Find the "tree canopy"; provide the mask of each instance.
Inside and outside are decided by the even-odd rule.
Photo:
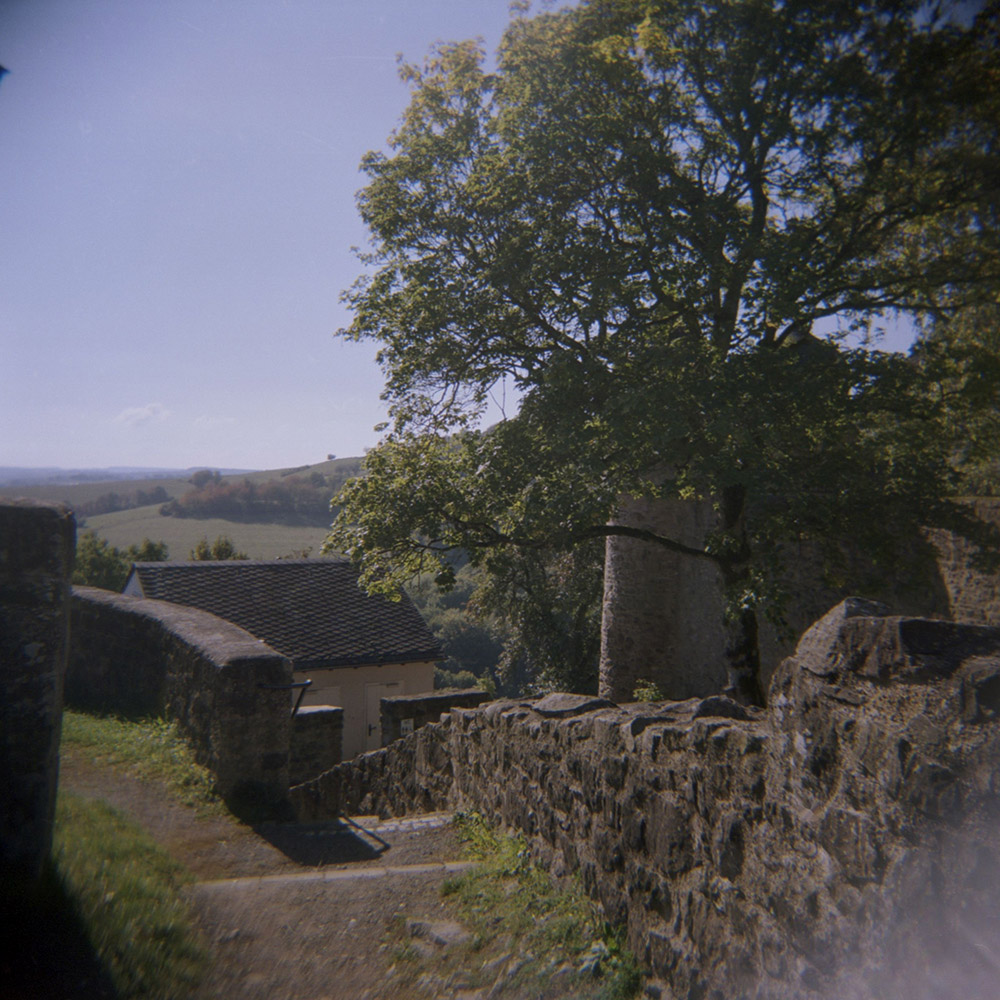
[[[345,296],[355,318],[342,335],[379,342],[392,423],[382,444],[367,455],[366,477],[346,486],[330,543],[359,559],[368,584],[391,591],[404,577],[436,567],[448,583],[448,553],[457,547],[513,581],[512,548],[535,554],[634,529],[608,522],[622,494],[733,498],[751,510],[694,552],[726,567],[735,607],[753,608],[769,598],[779,541],[803,536],[887,548],[887,523],[898,529],[955,517],[954,430],[945,401],[929,390],[924,365],[848,343],[895,314],[944,317],[995,298],[1000,269],[997,241],[998,7],[992,4],[969,23],[960,4],[786,0],[586,0],[569,9],[514,16],[491,72],[476,42],[440,45],[419,65],[404,66],[413,97],[385,152],[368,153],[359,205],[372,237],[366,272]],[[518,413],[485,431],[475,428],[493,395],[510,386],[519,399]],[[656,542],[684,551],[676,538]]]
[[[213,543],[209,543],[207,537],[202,537],[196,544],[189,554],[189,558],[194,561],[248,560],[249,556],[245,552],[239,551],[230,537],[226,535],[219,535]]]
[[[963,492],[972,495],[1000,495],[1000,296],[996,301],[977,305],[935,318],[922,334],[913,352],[928,376],[929,390],[935,405],[946,411],[953,433],[954,444],[952,462],[959,473]]]
[[[165,561],[170,557],[166,542],[155,542],[147,537],[138,545],[133,544],[123,549],[116,547],[92,530],[82,532],[77,541],[72,582],[79,585],[92,586],[114,591],[122,591],[133,562]]]

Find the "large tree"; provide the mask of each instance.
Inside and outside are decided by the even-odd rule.
[[[912,352],[927,376],[928,392],[935,404],[945,411],[954,434],[953,465],[958,473],[961,491],[969,496],[1000,495],[1000,304],[1000,300],[990,305],[978,305],[947,316],[939,316],[923,330]]]
[[[490,72],[477,43],[440,45],[421,66],[405,66],[412,99],[387,153],[368,153],[359,207],[372,236],[367,271],[346,296],[355,316],[344,336],[378,341],[392,420],[386,440],[368,456],[366,477],[347,487],[331,541],[360,560],[368,584],[386,589],[437,561],[447,582],[447,552],[464,547],[489,568],[515,578],[511,549],[536,554],[612,534],[634,535],[719,566],[743,633],[733,652],[752,670],[756,610],[772,598],[782,542],[807,535],[837,555],[842,537],[886,555],[908,526],[948,519],[952,470],[944,409],[925,391],[921,367],[903,358],[845,346],[840,334],[869,332],[891,314],[936,314],[973,302],[1000,278],[994,228],[998,177],[996,6],[967,23],[958,4],[792,0],[586,0],[570,9],[514,17]],[[696,544],[612,520],[622,495],[714,499],[718,530]],[[492,394],[509,385],[520,400],[517,415],[485,431],[474,429]]]

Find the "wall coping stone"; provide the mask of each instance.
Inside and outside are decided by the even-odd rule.
[[[424,692],[387,696],[381,700],[394,704],[402,704],[423,702],[427,701],[456,699],[456,696],[471,698],[478,696],[484,699],[489,698],[486,693],[476,688],[447,688]]]
[[[73,586],[73,596],[96,603],[112,606],[121,611],[159,622],[185,642],[221,667],[231,662],[259,657],[284,657],[252,634],[232,623],[201,610],[164,601],[121,594],[93,587]]]
[[[617,707],[614,703],[604,698],[560,692],[553,692],[534,702],[531,707],[537,713],[547,717],[564,717],[574,715],[579,715],[604,709]]]
[[[895,678],[928,682],[950,676],[974,657],[1000,657],[1000,630],[993,626],[958,623],[946,620],[893,615],[883,605],[852,598],[840,603],[804,633],[791,659],[800,668],[833,684],[845,682],[851,674],[881,681]]]

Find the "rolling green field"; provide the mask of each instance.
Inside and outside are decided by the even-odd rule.
[[[311,549],[310,555],[317,557],[327,530],[322,527],[237,522],[221,519],[205,519],[166,517],[159,515],[159,505],[89,517],[81,530],[92,530],[119,548],[141,543],[144,538],[167,543],[171,560],[187,560],[191,550],[202,537],[211,542],[221,535],[227,535],[239,550],[245,552],[253,559],[270,559],[301,553],[305,549]]]
[[[149,506],[80,518],[77,531],[92,530],[118,548],[141,544],[144,538],[167,543],[171,560],[184,560],[202,537],[211,542],[221,535],[228,536],[238,549],[254,559],[269,559],[304,553],[317,557],[326,534],[326,527],[233,521],[219,518],[204,519],[161,516],[159,503]],[[194,487],[185,479],[138,479],[74,484],[50,484],[12,487],[4,492],[12,496],[63,502],[72,507],[112,492],[123,495],[139,490],[150,491],[161,485],[170,497],[179,497]],[[356,473],[360,466],[360,458],[349,457],[300,467],[260,471],[224,477],[224,481],[241,482],[246,479],[258,483],[293,475],[307,478],[315,473],[341,480]]]
[[[158,478],[154,479],[119,480],[70,484],[62,483],[0,487],[0,495],[61,502],[71,507],[94,500],[101,496],[112,492],[124,495],[139,489],[149,492],[161,485],[170,496],[178,497],[192,488],[192,484],[183,479],[173,478]]]

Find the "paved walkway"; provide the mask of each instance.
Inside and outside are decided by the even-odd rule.
[[[387,980],[395,958],[388,933],[396,921],[413,918],[437,921],[447,916],[440,890],[446,879],[472,866],[472,862],[455,860],[460,853],[448,813],[381,821],[374,817],[354,817],[340,822],[297,826],[264,824],[257,832],[290,858],[322,858],[321,866],[230,877],[202,878],[192,887],[191,896],[200,923],[212,945],[215,958],[211,972],[197,993],[198,1000],[211,998],[325,1000],[406,1000],[409,996],[427,1000],[427,991]]]
[[[252,829],[225,815],[204,816],[177,801],[160,785],[67,750],[60,761],[60,783],[77,794],[106,801],[127,814],[191,871],[196,881],[188,890],[197,922],[213,957],[205,980],[190,1000],[429,1000],[435,992],[387,975],[395,960],[392,930],[408,919],[437,921],[447,917],[441,892],[444,882],[466,866],[449,814],[441,813],[381,821],[372,816],[318,824],[262,824]]]

